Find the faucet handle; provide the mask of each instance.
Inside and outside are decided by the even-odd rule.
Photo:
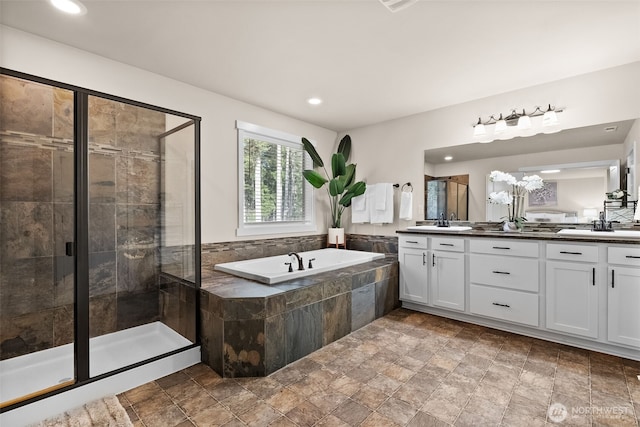
[[[308,260],[308,269],[312,269],[313,268],[312,261],[313,261],[317,260],[314,258],[312,258]]]
[[[288,272],[293,272],[292,263],[290,262],[286,262],[283,264],[288,265]]]

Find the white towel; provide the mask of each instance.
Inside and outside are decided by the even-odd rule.
[[[365,223],[369,222],[370,218],[370,211],[369,207],[371,203],[367,201],[371,194],[370,186],[367,186],[365,193],[352,199],[352,216],[351,220],[353,224],[361,223]]]
[[[374,208],[377,210],[386,210],[386,196],[387,186],[392,184],[375,184],[375,201]]]
[[[394,214],[393,193],[393,185],[390,183],[382,183],[380,184],[376,184],[372,196],[374,200],[369,203],[370,209],[370,222],[373,224],[393,223]],[[384,203],[379,203],[379,199],[380,197],[384,198]],[[378,209],[377,207],[383,204],[386,206],[382,209]]]
[[[401,196],[399,212],[399,218],[403,220],[412,220],[412,192],[405,192],[401,192]]]

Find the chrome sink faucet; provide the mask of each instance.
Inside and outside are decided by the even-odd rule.
[[[593,220],[593,226],[592,230],[595,231],[613,231],[612,225],[611,221],[607,222],[605,216],[605,214],[602,210],[599,214],[599,220],[597,221]]]
[[[448,227],[450,226],[449,222],[446,218],[444,212],[441,212],[440,217],[437,221],[436,226],[439,227]]]
[[[303,261],[302,257],[298,254],[294,252],[290,252],[289,254],[288,252],[288,256],[294,256],[297,258],[298,264],[298,269],[299,271],[303,271],[304,269]]]

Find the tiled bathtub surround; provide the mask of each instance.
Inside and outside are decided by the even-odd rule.
[[[225,377],[247,377],[267,375],[336,340],[382,316],[398,306],[398,277],[397,260],[394,256],[381,260],[285,282],[270,286],[218,272],[207,272],[200,291],[201,311],[201,337],[203,361]]]
[[[640,420],[640,362],[583,350],[466,323],[400,309],[264,378],[222,378],[206,366],[201,364],[118,395],[135,426],[267,426],[360,426],[364,427],[488,426],[637,426]],[[567,418],[560,422],[552,422],[549,410],[555,402],[567,408]]]
[[[74,215],[73,136],[73,92],[10,77],[2,75],[0,79],[0,124],[0,291],[0,360],[67,343],[73,341],[73,258],[65,256],[65,243],[73,240]],[[90,245],[90,334],[96,336],[156,320],[159,316],[158,267],[160,172],[158,135],[165,131],[165,114],[95,97],[90,97],[89,148]]]

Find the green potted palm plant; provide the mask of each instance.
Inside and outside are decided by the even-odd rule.
[[[342,225],[342,215],[345,209],[351,205],[352,199],[365,193],[366,185],[363,181],[355,181],[356,165],[347,163],[349,159],[351,148],[351,139],[349,135],[345,135],[340,141],[337,151],[331,158],[331,176],[328,172],[322,159],[311,142],[307,138],[302,138],[303,149],[312,158],[314,169],[303,170],[303,177],[315,188],[320,189],[327,183],[327,191],[331,213],[331,226],[328,231],[328,240],[330,244],[344,244],[344,229]],[[319,167],[322,173],[316,171]]]

